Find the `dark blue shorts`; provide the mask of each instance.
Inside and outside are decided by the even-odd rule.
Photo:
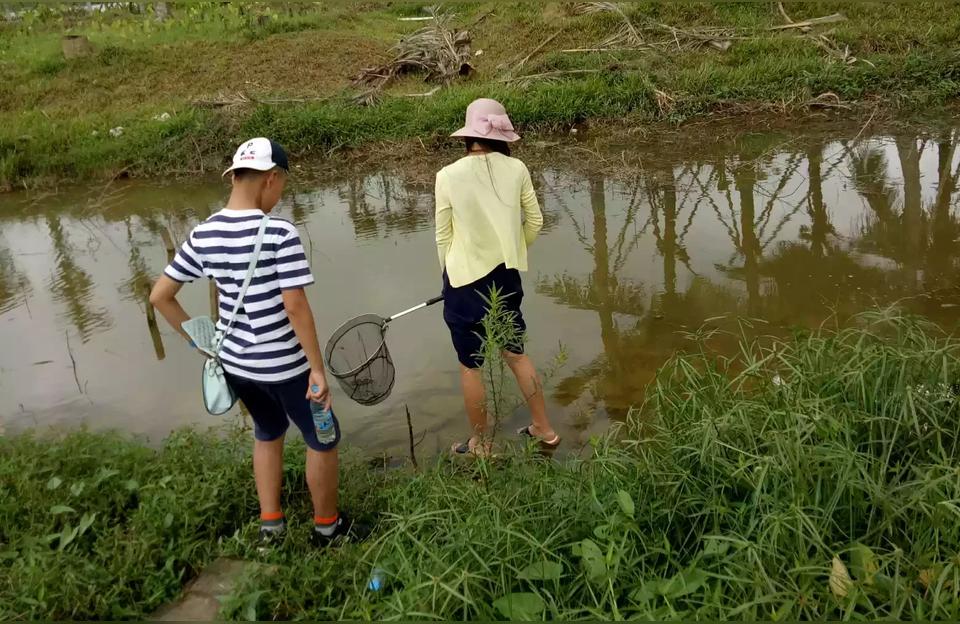
[[[309,372],[305,372],[295,378],[281,382],[269,383],[251,380],[225,373],[228,383],[250,414],[254,422],[254,432],[256,440],[265,441],[273,441],[284,435],[291,420],[299,428],[308,447],[318,451],[331,450],[338,445],[341,435],[339,423],[334,415],[334,423],[336,434],[335,440],[328,444],[321,444],[316,436],[311,410],[310,400],[305,397],[309,381]]]
[[[450,331],[453,344],[461,364],[468,368],[480,368],[483,364],[483,340],[484,331],[482,322],[488,310],[484,297],[488,297],[491,288],[496,287],[501,291],[506,309],[511,313],[519,339],[516,343],[505,345],[507,351],[518,354],[523,354],[523,336],[527,330],[520,308],[523,297],[523,292],[520,274],[516,269],[508,269],[501,264],[483,278],[462,287],[452,287],[445,271],[443,275],[444,319]]]

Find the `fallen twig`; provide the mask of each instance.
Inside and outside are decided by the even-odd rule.
[[[788,15],[782,2],[778,2],[777,4],[779,12],[786,22],[791,25],[795,21]]]
[[[69,331],[65,329],[65,340],[68,353],[72,366],[73,374],[78,391],[81,395],[85,393],[79,381],[76,361],[71,348],[69,337]]]
[[[509,73],[512,74],[520,70],[527,61],[542,50],[546,46],[561,34],[562,30],[558,30],[542,42],[518,62],[514,66]]]
[[[810,107],[837,108],[848,110],[852,109],[849,105],[843,104],[839,96],[832,92],[827,92],[820,95],[815,98],[804,103],[805,106]]]
[[[423,97],[428,97],[432,96],[438,92],[443,86],[437,86],[427,92],[422,93],[402,94],[402,97],[408,97],[412,98]]]
[[[504,83],[542,79],[554,78],[566,75],[593,74],[601,72],[603,70],[595,69],[578,69],[574,70],[560,70],[522,76],[505,78],[498,81]]]
[[[847,19],[842,13],[836,13],[831,15],[810,19],[799,22],[792,22],[788,24],[773,26],[768,28],[768,30],[777,31],[798,28],[802,29],[818,25],[841,22]]]
[[[582,48],[564,49],[559,52],[564,53],[584,53],[607,52],[618,52],[637,51],[643,48],[638,47],[619,48],[605,47],[596,47],[594,48]],[[648,47],[647,45],[642,47]]]
[[[475,19],[472,23],[467,26],[467,30],[469,30],[480,24],[482,22],[487,18],[495,13],[495,10],[489,10]]]
[[[207,99],[204,98],[192,100],[192,105],[197,106],[211,108],[217,108],[243,105],[264,104],[301,103],[326,101],[332,98],[330,96],[316,97],[282,98],[263,98],[251,96],[247,93],[237,92],[233,94],[222,94],[215,97]]]
[[[864,132],[867,128],[871,124],[879,109],[879,106],[874,108],[872,113],[865,124],[861,128],[857,134],[851,142],[851,146],[856,145],[859,139]]]

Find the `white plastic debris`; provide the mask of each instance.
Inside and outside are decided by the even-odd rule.
[[[163,112],[165,113],[155,115],[152,120],[164,122],[169,120],[172,116],[167,112]]]
[[[110,136],[115,138],[122,136],[124,132],[124,128],[121,126],[116,127],[109,130]]]
[[[780,387],[785,385],[785,383],[779,374],[776,374],[771,380],[774,386]]]
[[[484,52],[482,49],[478,49],[475,53],[474,55],[477,57],[481,56],[485,53]]]

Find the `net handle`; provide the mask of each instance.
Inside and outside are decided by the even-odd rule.
[[[443,301],[444,297],[441,295],[421,303],[406,310],[400,312],[384,320],[384,325],[392,321],[411,313]]]

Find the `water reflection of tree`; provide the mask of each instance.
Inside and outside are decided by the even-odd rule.
[[[609,243],[605,184],[602,177],[590,176],[589,182],[593,232],[592,242],[585,234],[573,214],[569,214],[581,245],[593,257],[594,269],[587,278],[578,278],[568,274],[552,279],[541,280],[538,291],[569,307],[597,311],[604,352],[558,384],[556,396],[561,403],[568,404],[586,395],[591,403],[602,400],[609,417],[620,418],[636,402],[673,339],[662,331],[657,320],[665,315],[683,315],[684,297],[677,292],[677,263],[690,267],[684,240],[698,206],[694,205],[687,216],[685,226],[680,227],[684,200],[678,201],[673,167],[667,163],[651,175],[638,178],[630,187],[626,215],[613,243]],[[654,295],[654,307],[647,305],[650,296],[642,285],[622,277],[621,273],[640,238],[650,228],[663,259],[663,291]],[[651,214],[642,227],[636,228],[639,209],[645,199]]]
[[[411,182],[384,174],[364,178],[354,177],[339,189],[339,198],[347,203],[348,213],[353,223],[356,237],[360,239],[386,238],[396,234],[406,234],[428,229],[432,221],[432,205],[427,199],[426,190]]]
[[[953,162],[956,151],[956,144],[951,133],[946,133],[938,143],[938,174],[937,191],[932,212],[932,232],[928,249],[927,270],[927,279],[933,285],[945,285],[955,281],[951,275],[957,253],[957,242],[960,237],[960,225],[951,212],[952,200],[960,175],[960,165],[956,170],[952,170]]]
[[[387,238],[397,234],[408,234],[429,229],[433,222],[434,205],[432,199],[432,190],[411,179],[381,173],[375,175],[351,178],[337,190],[339,198],[347,204],[348,214],[353,224],[356,238],[361,239]],[[543,232],[547,233],[559,223],[559,215],[545,206],[543,195],[546,185],[546,173],[532,167],[531,172],[544,214]]]
[[[831,221],[829,208],[824,199],[823,185],[842,160],[837,160],[824,170],[824,145],[822,141],[809,142],[802,153],[806,164],[806,192],[803,198],[810,224],[801,226],[798,241],[781,242],[762,264],[761,272],[776,282],[775,295],[781,317],[792,323],[803,322],[814,325],[822,318],[826,309],[845,315],[870,304],[874,297],[882,294],[886,281],[882,271],[858,264],[842,246],[837,243],[836,231]],[[774,318],[772,305],[768,305],[765,313]]]
[[[50,287],[54,300],[66,305],[66,315],[77,330],[82,341],[86,342],[97,329],[105,327],[111,323],[106,310],[94,308],[91,304],[92,293],[94,285],[93,279],[87,272],[78,266],[74,258],[74,252],[63,229],[62,222],[59,218],[48,215],[46,220],[55,253],[55,271],[50,280]]]
[[[636,237],[618,261],[611,261],[611,249],[606,245],[607,223],[602,180],[591,179],[591,203],[594,225],[594,240],[592,246],[573,219],[581,243],[594,259],[594,272],[585,280],[568,276],[542,281],[537,290],[571,307],[598,311],[604,353],[558,384],[557,399],[566,404],[588,393],[605,404],[607,411],[615,417],[637,402],[659,366],[681,343],[678,331],[694,328],[718,313],[743,311],[732,290],[713,284],[692,270],[685,240],[697,211],[704,205],[711,205],[734,248],[730,261],[719,268],[727,275],[745,282],[747,294],[746,313],[759,316],[769,293],[761,292],[764,278],[772,283],[778,269],[768,266],[765,254],[784,228],[805,206],[812,220],[806,235],[818,255],[830,254],[832,229],[821,186],[822,146],[818,145],[806,152],[782,155],[782,167],[771,190],[760,185],[775,165],[777,148],[771,149],[775,136],[741,142],[735,158],[718,158],[699,164],[682,166],[664,162],[645,172],[641,185],[651,216],[637,236],[650,228],[663,264],[662,284],[649,307],[641,286],[636,284],[632,300],[621,295],[619,272]],[[791,181],[798,183],[805,160],[816,185],[804,196],[788,202],[793,193]],[[678,284],[678,268],[685,266],[692,278],[684,290]],[[636,220],[630,209],[618,241],[622,245],[627,228]],[[633,316],[633,322],[617,324],[618,315]]]
[[[951,211],[959,170],[952,169],[957,146],[951,133],[945,133],[939,139],[921,142],[909,137],[897,137],[893,143],[902,177],[902,191],[890,178],[890,166],[886,152],[876,145],[857,150],[851,158],[852,177],[855,188],[864,199],[871,213],[859,226],[857,245],[860,250],[890,258],[901,268],[901,282],[912,290],[920,286],[918,279],[923,276],[925,288],[929,290],[953,285],[956,279],[954,261],[957,251],[956,242],[960,229],[957,218]],[[923,201],[920,162],[924,149],[937,149],[937,189],[932,205],[925,207]]]
[[[551,204],[545,201],[546,189],[551,185],[548,181],[548,172],[540,167],[534,166],[530,166],[530,171],[535,190],[541,210],[543,219],[543,224],[541,230],[541,235],[548,234],[556,228],[560,221],[560,215],[558,211],[552,208]]]
[[[699,183],[701,191],[711,205],[733,244],[734,252],[726,265],[716,265],[717,269],[731,278],[744,281],[747,293],[746,314],[757,317],[762,313],[761,270],[764,260],[763,254],[784,228],[799,212],[805,203],[804,199],[787,208],[778,219],[774,219],[776,208],[784,204],[787,186],[798,171],[803,161],[801,153],[785,154],[786,161],[776,187],[768,194],[759,183],[766,179],[779,150],[774,144],[775,136],[749,136],[737,141],[735,156],[731,158],[720,156],[714,160],[712,169],[706,181]],[[722,191],[727,208],[723,211],[713,198],[709,187],[715,182],[717,190]],[[761,194],[768,195],[758,214],[756,199]],[[735,201],[730,190],[731,177],[737,197]]]
[[[0,314],[10,310],[26,300],[30,293],[31,286],[28,278],[15,266],[13,254],[5,247],[0,247]]]

